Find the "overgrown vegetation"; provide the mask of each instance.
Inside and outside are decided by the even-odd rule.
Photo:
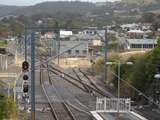
[[[123,79],[128,82],[139,90],[146,94],[147,95],[151,97],[152,96],[153,98],[153,83],[155,79],[154,76],[156,74],[157,70],[157,68],[160,64],[160,40],[159,38],[158,45],[154,50],[153,50],[145,54],[144,56],[140,56],[136,57],[136,56],[129,58],[128,62],[129,61],[132,61],[134,63],[133,67],[129,68],[127,68],[124,66],[122,66],[122,69],[124,69],[124,72],[122,72],[122,79]],[[130,90],[132,94],[132,96],[134,99],[136,95],[137,96],[138,93],[129,88],[128,90]],[[127,93],[123,92],[121,93],[125,93],[125,94]]]
[[[10,35],[17,35],[17,36],[23,33],[24,29],[24,25],[19,21],[18,22],[17,18],[12,17],[10,18],[5,18],[1,21],[0,22],[0,35],[4,36],[9,34]]]
[[[113,55],[115,56],[110,57],[108,61],[110,61],[118,63],[119,61],[122,63],[121,66],[121,71],[120,75],[121,79],[121,96],[126,97],[132,97],[133,100],[138,101],[143,101],[143,103],[147,100],[143,97],[139,96],[140,93],[135,90],[135,88],[139,90],[146,95],[153,98],[154,92],[154,87],[153,85],[155,80],[154,76],[157,72],[157,69],[160,64],[160,37],[158,41],[158,46],[154,49],[153,50],[148,52],[143,55],[138,55],[130,57],[127,61],[122,60],[118,55]],[[108,73],[109,75],[112,70],[112,77],[110,78],[113,78],[111,83],[113,84],[115,89],[117,89],[117,85],[118,77],[114,75],[116,74],[117,75],[118,66],[116,65],[110,65],[112,66],[108,66]],[[104,72],[104,67],[105,69],[104,63],[104,59],[102,58],[98,58],[94,67],[94,68],[97,74]],[[130,65],[124,64],[128,61],[133,63],[133,65]]]
[[[9,98],[4,95],[0,94],[0,120],[9,119],[16,120],[16,114],[17,116],[16,109],[17,111],[16,107],[16,104],[14,103],[12,98]]]
[[[0,40],[0,47],[5,47],[9,44],[8,43],[6,40]]]

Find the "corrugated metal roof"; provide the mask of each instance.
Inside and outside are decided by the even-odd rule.
[[[130,44],[154,44],[152,43],[157,44],[157,39],[127,39],[127,42]]]
[[[93,35],[83,34],[76,34],[69,37],[71,38],[69,39],[73,40],[77,39],[82,40],[95,40],[100,39],[97,35]]]
[[[138,30],[132,30],[128,31],[128,33],[144,33],[144,31]]]

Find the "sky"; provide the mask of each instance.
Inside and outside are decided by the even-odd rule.
[[[25,5],[29,6],[27,5],[33,5],[37,3],[48,1],[67,1],[65,0],[0,0],[0,4],[7,5],[12,5],[23,6],[27,6]],[[114,2],[112,1],[117,1],[115,0],[81,0],[79,1],[84,1],[97,2],[111,1]],[[73,0],[67,0],[70,1],[75,1]]]

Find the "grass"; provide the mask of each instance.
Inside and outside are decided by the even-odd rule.
[[[0,40],[0,47],[7,47],[8,43],[6,40]]]
[[[8,98],[7,96],[0,94],[0,120],[9,119],[16,120],[17,116],[17,107],[15,102],[13,102],[13,98],[12,97]]]

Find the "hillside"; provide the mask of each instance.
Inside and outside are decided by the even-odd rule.
[[[139,4],[145,5],[154,4],[158,2],[158,0],[122,0],[123,3],[132,4],[138,4],[141,5]]]
[[[160,0],[123,0],[120,2],[115,2],[113,3],[109,2],[101,3],[101,5],[97,5],[96,3],[84,2],[75,1],[69,2],[65,1],[57,2],[45,2],[41,3],[31,6],[22,7],[12,6],[6,6],[0,5],[0,17],[9,15],[13,15],[20,16],[20,15],[24,16],[29,17],[28,21],[28,23],[30,23],[29,21],[36,21],[40,19],[47,18],[52,18],[55,20],[61,20],[63,25],[66,21],[70,23],[77,24],[81,25],[81,23],[90,23],[90,20],[94,20],[92,25],[103,25],[112,23],[112,21],[116,21],[118,23],[126,23],[130,22],[130,23],[139,21],[143,13],[154,11],[155,12],[160,11]],[[26,18],[19,18],[24,20],[21,21],[26,21]]]
[[[12,6],[0,5],[0,17],[1,17],[9,15],[13,15],[14,12],[23,7]]]
[[[10,6],[6,6],[0,5],[0,17],[8,15],[8,14],[19,15],[26,14],[24,15],[30,16],[36,14],[48,14],[53,15],[53,16],[58,14],[58,15],[62,14],[64,15],[69,13],[72,14],[77,14],[84,15],[88,13],[93,13],[100,14],[106,12],[111,12],[114,10],[123,10],[127,11],[135,8],[139,8],[142,12],[151,11],[155,10],[160,9],[160,0],[122,0],[122,2],[112,3],[108,2],[103,4],[105,5],[103,6],[96,6],[96,4],[87,2],[77,2],[79,1],[71,2],[62,1],[60,2],[46,2],[37,4],[33,6],[24,7]]]
[[[160,10],[160,0],[122,0],[123,5],[124,4],[131,5],[135,5],[136,4],[142,12],[147,12],[152,11],[156,10],[154,11]]]
[[[149,4],[143,7],[143,11],[147,12],[157,10],[155,11],[160,10],[160,0],[149,0],[151,1],[155,1],[153,2],[152,2]]]
[[[58,14],[65,14],[69,13],[74,14],[80,14],[82,15],[86,13],[87,12],[92,11],[93,8],[95,8],[95,5],[91,3],[87,2],[43,2],[45,3],[41,3],[34,6],[30,6],[23,9],[21,9],[17,11],[16,10],[16,14],[20,15],[21,14],[29,15],[30,17],[30,15],[44,13],[53,15]]]

